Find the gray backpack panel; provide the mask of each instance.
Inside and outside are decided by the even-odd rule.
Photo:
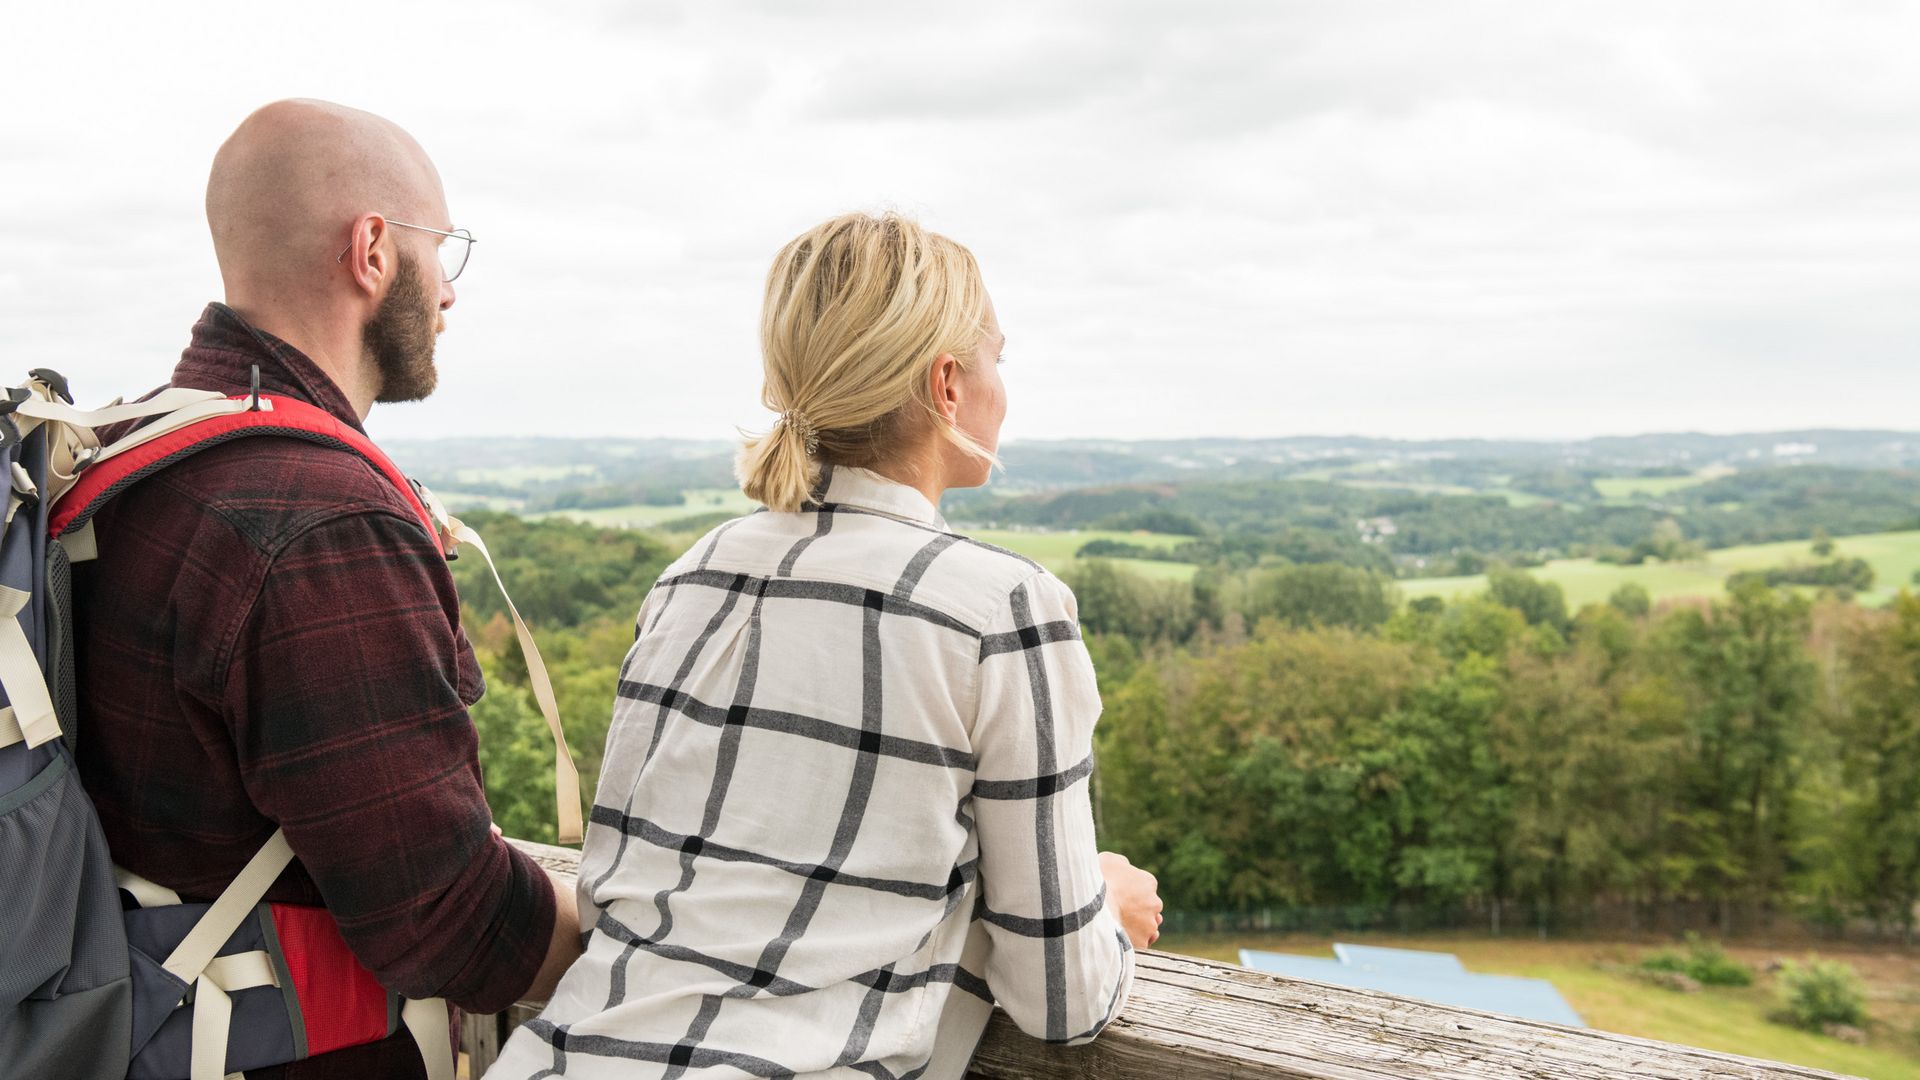
[[[7,876],[8,902],[0,905],[0,1076],[117,1080],[125,1076],[131,1051],[132,993],[128,946],[105,838],[73,766],[72,748],[64,738],[31,747],[20,741],[0,748],[0,864]],[[30,594],[31,600],[16,616],[46,674],[50,654],[67,668],[71,642],[50,646],[48,626],[68,634],[65,560],[57,555],[49,568],[46,507],[36,494],[45,487],[47,462],[44,431],[8,446],[0,461],[11,478],[13,514],[0,535],[0,584]],[[54,692],[62,730],[73,732],[72,695]],[[35,491],[20,492],[18,466]],[[55,672],[47,681],[56,686],[72,673]]]

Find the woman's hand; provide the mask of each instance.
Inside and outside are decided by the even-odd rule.
[[[1106,905],[1116,917],[1135,948],[1142,949],[1149,947],[1158,939],[1163,904],[1157,893],[1157,879],[1150,873],[1133,866],[1125,856],[1114,852],[1101,852],[1099,857],[1101,870],[1107,885]]]

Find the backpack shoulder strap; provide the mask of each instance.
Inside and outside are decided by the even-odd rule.
[[[200,402],[165,416],[106,448],[53,506],[49,519],[49,534],[56,539],[83,528],[103,505],[135,483],[205,449],[242,437],[265,435],[298,438],[355,452],[386,476],[404,498],[430,536],[439,538],[439,528],[401,470],[366,436],[318,407],[286,397],[245,395]]]
[[[100,508],[133,484],[210,446],[252,435],[295,437],[356,452],[390,480],[444,554],[451,558],[457,545],[465,542],[483,556],[511,614],[536,701],[555,746],[555,792],[558,841],[563,844],[579,843],[583,834],[578,775],[568,747],[550,679],[531,632],[513,604],[479,534],[449,515],[425,489],[417,487],[368,437],[318,407],[294,399],[265,395],[241,395],[197,402],[157,420],[104,449],[55,502],[49,516],[49,535],[91,550],[86,527]]]

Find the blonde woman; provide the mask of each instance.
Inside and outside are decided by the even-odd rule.
[[[828,221],[786,245],[769,272],[762,323],[766,403],[780,419],[739,458],[744,490],[768,509],[719,526],[664,573],[640,609],[636,644],[626,659],[582,861],[579,898],[588,944],[541,1016],[515,1033],[490,1077],[866,1076],[960,1078],[995,1000],[1026,1033],[1058,1043],[1091,1040],[1119,1011],[1130,987],[1134,949],[1155,939],[1160,906],[1153,877],[1094,847],[1088,788],[1098,695],[1069,590],[1028,559],[952,533],[936,510],[943,491],[987,481],[1007,400],[998,370],[1003,340],[974,259],[965,248],[902,217],[851,214]]]

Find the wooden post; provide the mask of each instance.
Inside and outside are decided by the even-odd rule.
[[[496,1060],[504,1036],[503,1025],[504,1014],[482,1015],[463,1013],[461,1017],[461,1048],[466,1061],[466,1077],[479,1078]]]

